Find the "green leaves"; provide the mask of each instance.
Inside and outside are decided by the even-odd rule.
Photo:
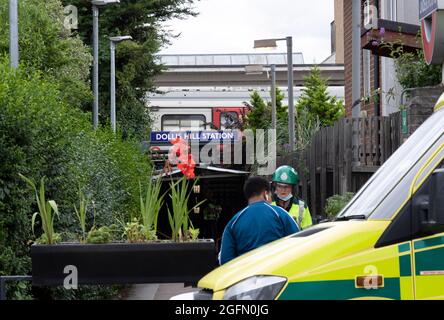
[[[330,218],[334,217],[351,201],[355,194],[353,193],[346,193],[343,195],[335,195],[326,200],[328,201],[327,202],[325,210],[327,216]]]
[[[302,90],[302,94],[296,106],[298,113],[305,112],[309,115],[312,121],[319,120],[322,126],[330,126],[345,115],[345,108],[343,102],[335,97],[330,95],[328,92],[327,80],[322,78],[320,70],[318,66],[314,66],[311,71],[310,75],[303,80],[305,80],[304,84],[305,88]]]
[[[57,204],[53,200],[47,201],[45,199],[45,187],[44,183],[45,177],[41,178],[40,187],[39,193],[37,190],[35,183],[30,179],[20,174],[18,175],[34,190],[37,204],[39,209],[39,212],[34,213],[32,217],[32,229],[33,233],[35,232],[34,228],[37,216],[39,216],[41,220],[44,237],[48,244],[54,244],[58,238],[54,231],[54,217],[59,215]]]
[[[155,240],[157,231],[158,214],[163,204],[165,195],[166,194],[160,195],[162,183],[162,179],[158,178],[147,183],[145,194],[145,197],[143,197],[142,192],[142,186],[139,180],[140,204],[140,214],[144,227],[147,239],[151,240]],[[153,171],[150,176],[151,178],[153,175]]]
[[[89,201],[79,187],[79,208],[78,208],[74,205],[75,214],[79,222],[82,232],[81,241],[84,242],[86,241],[86,224],[87,212]]]
[[[425,60],[423,51],[419,49],[417,53],[405,53],[401,51],[400,53],[394,56],[395,62],[395,67],[396,75],[401,86],[405,89],[432,86],[440,85],[442,78],[442,70],[440,65],[428,65]]]
[[[41,71],[43,76],[61,88],[61,96],[64,101],[79,108],[91,99],[89,84],[89,76],[92,59],[88,49],[77,36],[73,36],[63,25],[64,18],[61,0],[28,0],[19,2],[20,59],[21,67],[29,73]],[[9,40],[8,28],[6,24],[8,20],[8,8],[7,1],[0,5],[0,54],[8,54]],[[1,23],[5,23],[4,28]]]
[[[189,228],[188,227],[190,222],[189,218],[189,214],[194,208],[198,207],[203,204],[206,200],[199,203],[189,210],[188,207],[188,203],[191,193],[191,191],[197,182],[197,179],[190,188],[187,178],[184,177],[174,183],[171,183],[170,186],[172,208],[170,209],[168,206],[168,213],[169,223],[171,228],[173,241],[182,241],[187,240]]]

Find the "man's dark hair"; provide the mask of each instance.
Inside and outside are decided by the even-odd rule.
[[[258,196],[265,191],[266,191],[270,192],[271,190],[270,183],[265,179],[261,177],[253,177],[248,179],[245,183],[244,188],[244,194],[247,199],[249,199],[253,197]]]

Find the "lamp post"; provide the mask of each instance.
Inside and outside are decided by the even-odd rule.
[[[277,48],[277,41],[286,41],[287,45],[287,54],[288,76],[288,93],[289,115],[289,129],[288,127],[289,135],[289,142],[292,152],[296,151],[295,150],[295,117],[294,94],[294,89],[293,85],[294,81],[293,68],[293,50],[292,37],[288,36],[290,37],[275,39],[255,40],[254,45],[254,49],[261,48]]]
[[[94,97],[93,108],[93,121],[94,129],[98,129],[99,117],[98,115],[99,113],[99,54],[99,8],[107,5],[116,3],[120,3],[120,0],[92,0],[93,20],[93,68],[93,93]]]
[[[18,68],[19,62],[19,55],[18,32],[18,0],[9,0],[9,12],[10,34],[10,64],[12,68]]]
[[[271,77],[271,89],[272,111],[272,129],[276,130],[277,128],[277,113],[276,109],[277,109],[276,103],[277,105],[276,98],[276,65],[272,64],[273,65],[269,65],[270,69]],[[264,66],[262,65],[247,65],[245,68],[245,73],[248,75],[254,75],[263,74],[264,70],[263,71]]]
[[[113,133],[116,133],[116,97],[115,62],[115,56],[116,44],[121,42],[123,41],[132,40],[132,36],[119,36],[117,37],[110,37],[111,64],[111,85],[110,89],[111,103],[111,125]]]
[[[272,129],[277,130],[277,110],[276,87],[276,65],[272,64],[271,67],[271,77],[272,83],[271,87],[272,87],[271,91],[272,105]]]

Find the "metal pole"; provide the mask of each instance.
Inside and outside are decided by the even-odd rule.
[[[116,92],[115,71],[115,50],[116,46],[114,42],[115,41],[110,41],[111,55],[111,86],[110,90],[111,98],[111,125],[113,133],[116,133]]]
[[[94,57],[93,68],[93,92],[94,96],[93,109],[93,121],[94,129],[98,129],[99,119],[98,115],[99,111],[99,86],[98,82],[99,66],[99,24],[98,20],[99,14],[99,10],[97,6],[93,5],[93,48],[94,54],[93,52]]]
[[[19,54],[18,31],[18,0],[10,0],[9,5],[10,39],[10,63],[12,68],[18,68],[19,62]]]
[[[271,71],[272,85],[271,89],[272,105],[272,129],[276,130],[277,128],[277,122],[276,99],[276,65],[272,64],[274,65],[271,65]]]
[[[290,149],[293,153],[295,150],[295,110],[294,101],[293,82],[294,84],[293,77],[294,79],[293,70],[293,50],[292,37],[286,37],[287,44],[287,48],[288,80],[288,93],[289,115],[289,139]]]

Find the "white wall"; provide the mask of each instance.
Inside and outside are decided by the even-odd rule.
[[[392,113],[399,111],[399,107],[401,103],[400,96],[402,92],[402,88],[397,80],[393,60],[389,58],[382,58],[381,61],[382,68],[381,72],[382,80],[382,115],[386,116]],[[406,23],[419,25],[419,0],[383,0],[381,8],[381,18]],[[391,91],[396,95],[393,99]]]

